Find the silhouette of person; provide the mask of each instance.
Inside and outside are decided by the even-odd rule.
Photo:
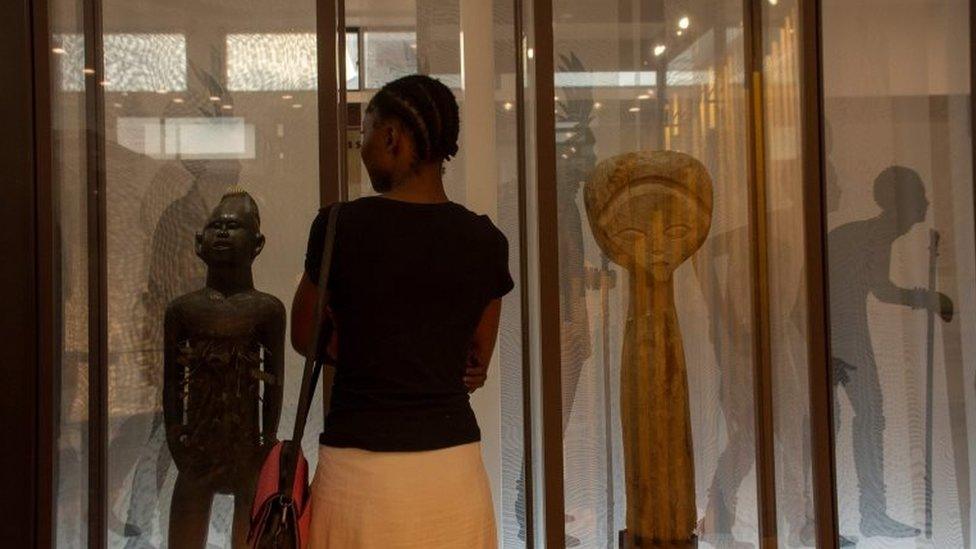
[[[872,344],[868,312],[868,297],[872,296],[884,303],[934,311],[948,322],[953,316],[953,302],[944,294],[919,288],[912,289],[899,287],[889,278],[892,244],[925,219],[929,204],[921,177],[913,170],[900,166],[892,166],[882,171],[874,181],[873,195],[882,212],[875,217],[843,224],[828,233],[828,250],[831,338],[835,381],[846,393],[853,410],[853,452],[859,489],[860,531],[866,537],[881,536],[895,538],[915,537],[921,532],[888,516],[884,469],[884,430],[883,397]]]
[[[709,490],[705,512],[700,522],[701,540],[726,549],[749,549],[752,543],[737,540],[732,533],[737,511],[737,494],[755,462],[754,393],[741,385],[744,380],[750,380],[754,374],[751,300],[747,297],[752,290],[750,250],[751,226],[743,225],[709,237],[693,261],[702,293],[711,316],[708,321],[709,335],[720,376],[719,404],[725,417],[728,442],[719,457]],[[793,406],[806,400],[806,337],[805,328],[806,300],[802,252],[795,244],[803,238],[794,221],[802,216],[802,203],[794,196],[795,201],[769,213],[768,248],[777,251],[772,259],[778,273],[769,292],[783,292],[783,309],[772,312],[786,317],[770,325],[772,341],[779,342],[781,351],[772,356],[777,379],[774,396],[778,402]],[[807,410],[794,409],[778,415],[774,423],[777,460],[782,466],[783,497],[781,502],[789,529],[787,543],[792,547],[816,545],[813,503],[806,474],[809,469],[809,415]],[[837,211],[841,191],[833,164],[828,159],[825,164],[826,207],[828,212]],[[831,151],[831,132],[826,126],[826,153]],[[792,447],[796,440],[802,440],[805,448],[797,451]],[[840,547],[854,545],[849,539],[840,538]],[[797,460],[796,451],[805,459]],[[784,186],[792,183],[787,176]]]

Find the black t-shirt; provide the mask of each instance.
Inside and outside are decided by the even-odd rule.
[[[476,215],[457,203],[418,204],[371,196],[344,204],[339,212],[329,287],[339,340],[337,362],[331,405],[320,442],[331,447],[350,447],[376,451],[421,451],[443,448],[479,441],[480,433],[463,379],[471,339],[487,302],[508,293],[514,285],[508,270],[508,242],[487,217]],[[323,208],[311,226],[305,269],[309,279],[317,283],[329,208]]]

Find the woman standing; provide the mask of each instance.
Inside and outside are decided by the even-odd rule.
[[[362,158],[378,196],[362,198],[343,205],[339,213],[329,285],[331,325],[335,327],[329,349],[336,351],[336,374],[312,489],[311,549],[426,548],[493,548],[497,546],[491,493],[480,450],[480,431],[469,403],[469,393],[483,385],[497,334],[502,296],[513,288],[507,262],[508,242],[490,220],[448,200],[442,182],[443,164],[458,153],[459,109],[451,91],[436,79],[414,74],[387,84],[372,99],[365,113]],[[292,344],[301,353],[308,347],[317,292],[318,273],[329,209],[324,208],[312,224],[304,274],[293,303]]]

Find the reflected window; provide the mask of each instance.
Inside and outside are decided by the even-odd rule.
[[[165,92],[186,90],[187,85],[186,38],[180,34],[141,34],[124,33],[104,35],[105,90],[117,92]],[[86,68],[84,64],[84,43],[82,34],[62,34],[53,36],[54,50],[60,66],[58,73],[61,91],[83,91]]]
[[[212,159],[255,159],[254,138],[254,127],[238,117],[200,118],[174,118],[120,117],[117,121],[117,143],[134,152],[158,159],[180,158],[193,160]]]
[[[248,33],[228,35],[226,40],[227,54],[227,71],[228,89],[236,91],[288,91],[317,89],[317,62],[316,35],[312,33]],[[359,34],[355,32],[346,32],[346,89],[358,90],[360,85],[359,66]]]
[[[391,81],[417,72],[416,32],[410,31],[367,31],[363,33],[364,45],[365,84],[367,89],[376,89]]]

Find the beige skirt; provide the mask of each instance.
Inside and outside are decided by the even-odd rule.
[[[425,452],[372,452],[356,449],[320,447],[318,464],[312,484],[312,520],[308,549],[497,549],[493,504],[488,478],[482,461],[480,443],[473,443],[445,449]]]

